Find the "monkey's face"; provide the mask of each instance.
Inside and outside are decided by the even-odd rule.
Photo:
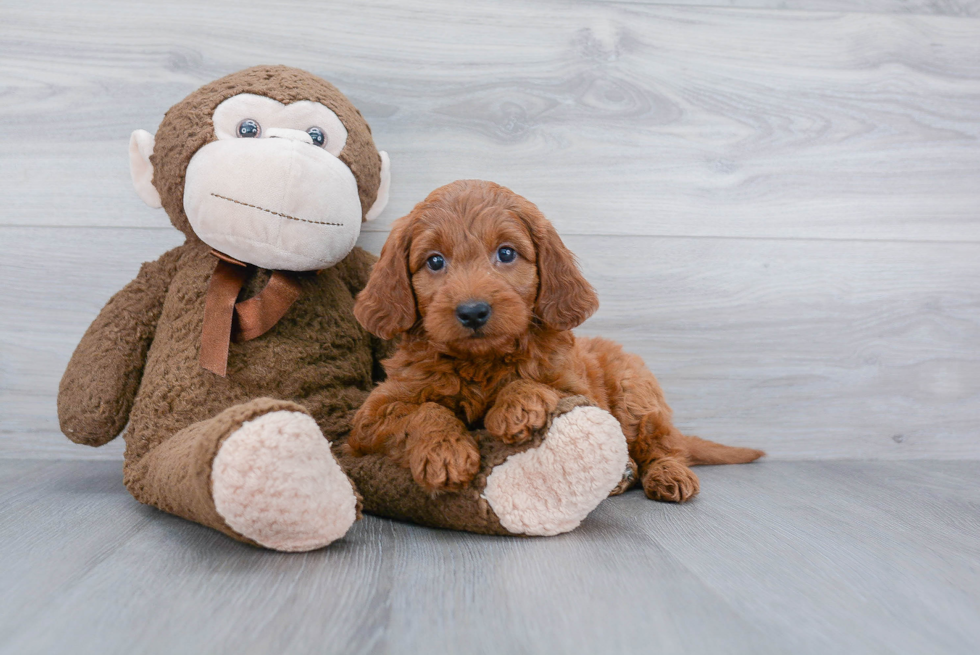
[[[362,221],[377,217],[387,202],[390,177],[388,156],[376,149],[369,128],[360,113],[333,85],[307,72],[281,66],[261,66],[240,71],[203,86],[168,111],[156,136],[140,129],[133,133],[130,144],[130,162],[134,185],[141,198],[153,207],[164,207],[176,228],[227,255],[262,268],[298,271],[323,269],[338,263],[353,249]]]
[[[183,203],[187,219],[201,240],[223,253],[267,269],[312,270],[330,267],[349,254],[360,232],[362,212],[355,176],[338,157],[347,140],[347,130],[334,112],[318,102],[302,101],[285,105],[267,97],[251,94],[238,94],[222,102],[212,115],[216,139],[199,149],[190,160],[186,172]]]

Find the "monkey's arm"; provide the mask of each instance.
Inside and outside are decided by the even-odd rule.
[[[377,257],[356,246],[351,252],[338,266],[342,276],[351,293],[355,297],[366,285]],[[375,382],[383,382],[386,377],[382,362],[393,354],[397,346],[397,339],[388,340],[382,339],[372,334],[370,340],[373,362],[373,368],[372,377]]]
[[[61,380],[58,398],[58,411],[61,430],[74,442],[98,447],[115,438],[125,426],[141,379],[148,349],[153,338],[169,285],[176,271],[176,265],[182,248],[178,247],[166,253],[155,262],[143,264],[137,277],[112,297],[87,330],[76,349]]]

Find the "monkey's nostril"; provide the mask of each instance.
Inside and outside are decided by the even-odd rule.
[[[477,329],[485,324],[488,320],[492,312],[491,307],[488,303],[480,301],[463,303],[458,305],[455,312],[457,318],[464,327],[471,329]]]

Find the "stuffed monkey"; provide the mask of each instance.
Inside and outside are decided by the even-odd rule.
[[[375,148],[369,127],[357,109],[331,84],[302,70],[273,66],[250,68],[205,85],[168,110],[155,136],[138,129],[129,142],[132,177],[139,196],[152,207],[162,207],[187,241],[142,268],[136,278],[109,300],[82,338],[61,381],[57,405],[62,430],[74,443],[104,445],[126,428],[124,482],[136,500],[215,529],[243,542],[289,552],[319,548],[343,536],[359,515],[362,494],[366,511],[431,525],[501,534],[553,534],[573,529],[619,481],[627,459],[625,442],[614,418],[578,399],[567,401],[541,435],[521,448],[508,450],[476,434],[483,447],[484,471],[470,490],[434,496],[422,493],[406,471],[380,455],[356,459],[343,453],[352,415],[384,374],[380,364],[390,345],[368,334],[352,316],[354,297],[365,286],[375,257],[355,246],[362,222],[376,217],[387,202],[390,175],[387,155]]]

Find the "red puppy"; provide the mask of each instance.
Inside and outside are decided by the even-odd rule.
[[[458,181],[435,190],[409,214],[396,221],[366,287],[357,297],[354,315],[367,330],[385,339],[404,334],[397,353],[384,363],[388,376],[358,411],[348,443],[355,454],[386,452],[411,471],[418,484],[431,491],[459,489],[470,482],[480,467],[478,449],[468,430],[481,424],[503,442],[521,442],[542,426],[562,396],[580,394],[613,414],[621,424],[647,496],[658,500],[684,502],[699,492],[699,482],[690,465],[745,463],[763,456],[763,451],[725,446],[680,433],[671,423],[671,410],[657,381],[638,356],[625,353],[618,344],[599,338],[576,338],[571,331],[598,309],[598,299],[554,229],[533,203],[503,187],[487,181]]]

